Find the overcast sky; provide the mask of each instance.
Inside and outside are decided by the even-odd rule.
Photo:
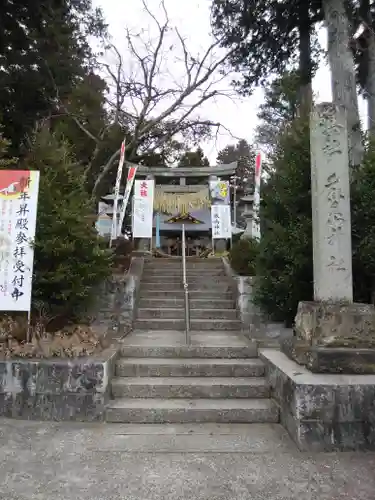
[[[259,88],[251,97],[230,99],[221,97],[204,105],[200,111],[200,117],[221,122],[230,132],[222,131],[216,139],[207,144],[203,144],[203,148],[211,163],[215,164],[217,153],[228,144],[237,142],[233,137],[241,137],[251,142],[257,122],[256,116],[258,107],[263,98],[263,93]],[[189,50],[197,54],[210,45],[210,8],[211,0],[164,0],[172,26],[177,27],[188,40]],[[125,26],[148,30],[150,26],[149,16],[143,11],[141,0],[133,0],[126,2],[119,2],[119,0],[93,0],[93,4],[102,8],[105,15],[114,44],[126,58],[127,54],[127,48],[125,36]],[[313,89],[319,102],[331,100],[331,94],[329,68],[323,62],[313,82]],[[160,0],[148,0],[148,4],[153,13],[162,20],[162,13],[160,9]],[[323,28],[320,35],[322,45],[326,48],[326,34]],[[361,99],[360,108],[362,118],[366,117],[364,103]],[[225,86],[230,87],[229,78]]]

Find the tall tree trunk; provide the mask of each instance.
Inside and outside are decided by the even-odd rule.
[[[347,112],[349,152],[349,159],[351,166],[356,166],[362,163],[364,150],[362,140],[358,106],[358,99],[356,87],[356,78],[354,60],[350,47],[349,22],[347,13],[345,7],[345,0],[323,0],[323,6],[328,35],[328,54],[332,76],[331,77],[333,102],[345,106]]]
[[[366,52],[364,59],[365,63],[365,89],[368,112],[368,130],[370,138],[373,140],[375,139],[375,42],[374,23],[370,4],[370,0],[362,0],[360,8],[360,22],[365,25],[365,45],[364,49]]]
[[[308,116],[311,110],[312,102],[312,70],[311,47],[311,23],[309,11],[309,0],[299,0],[298,8],[299,10],[299,62],[300,88],[300,114],[303,115]]]

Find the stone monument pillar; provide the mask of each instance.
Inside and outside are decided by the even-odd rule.
[[[314,302],[300,302],[295,321],[295,337],[283,343],[284,352],[300,364],[304,364],[312,371],[322,373],[375,373],[375,309],[373,305],[353,303],[351,231],[348,140],[346,114],[344,109],[331,103],[318,104],[312,112],[310,125],[313,244],[314,293]]]

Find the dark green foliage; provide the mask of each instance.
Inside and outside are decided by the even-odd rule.
[[[241,196],[245,192],[253,192],[255,169],[255,158],[256,154],[253,147],[245,140],[243,139],[238,141],[238,143],[234,145],[229,145],[219,152],[217,157],[217,161],[222,164],[229,164],[236,161],[237,162],[236,177],[237,177],[236,182],[238,189],[237,193]]]
[[[356,302],[373,303],[375,288],[375,206],[374,202],[375,184],[375,146],[373,143],[368,149],[364,159],[363,165],[353,173],[351,188],[352,237],[353,265],[353,274],[354,296]]]
[[[256,263],[259,251],[259,243],[256,239],[244,238],[234,243],[230,251],[229,256],[230,263],[232,268],[237,274],[247,276],[255,276],[256,272]]]
[[[36,122],[62,112],[61,103],[67,103],[74,88],[88,73],[93,63],[93,54],[87,39],[89,35],[100,36],[106,31],[101,12],[92,8],[91,0],[66,0],[58,2],[47,0],[42,2],[34,0],[12,2],[3,0],[0,3],[0,62],[2,69],[0,76],[0,84],[2,91],[0,95],[0,118],[4,126],[4,135],[12,141],[12,153],[20,154],[20,146],[26,135],[32,131]]]
[[[300,78],[297,71],[289,71],[274,79],[265,89],[264,103],[259,106],[258,117],[261,123],[257,126],[256,133],[256,140],[258,144],[262,145],[268,153],[272,153],[277,144],[280,135],[285,129],[297,116],[300,99],[299,89],[300,87]]]
[[[34,304],[43,304],[52,313],[60,314],[71,317],[78,313],[80,309],[90,298],[90,294],[96,285],[100,284],[111,272],[112,253],[101,242],[94,227],[93,208],[85,190],[81,168],[75,161],[67,144],[59,141],[45,129],[36,135],[29,153],[22,163],[21,168],[40,170],[40,180],[34,266],[33,297]]]
[[[288,325],[293,321],[299,300],[311,300],[313,296],[312,224],[311,219],[311,189],[309,135],[308,124],[305,120],[297,119],[281,137],[276,150],[273,163],[274,171],[262,191],[262,203],[260,216],[263,223],[257,268],[257,281],[255,295],[255,302],[276,321],[285,321]]]
[[[314,29],[315,23],[323,19],[321,4],[321,0],[290,0],[286,1],[272,0],[212,0],[212,21],[216,34],[222,41],[222,45],[233,50],[230,59],[230,64],[237,70],[241,72],[240,88],[245,92],[251,91],[258,83],[266,83],[271,74],[280,75],[290,68],[293,64],[298,66],[302,76],[303,86],[310,83],[313,70],[314,52],[317,47]]]
[[[203,149],[199,147],[194,151],[186,151],[180,158],[178,164],[179,167],[192,167],[209,166],[209,161],[205,155]]]

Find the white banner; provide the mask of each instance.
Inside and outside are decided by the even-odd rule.
[[[212,205],[211,208],[212,237],[214,239],[231,239],[231,211],[229,205]]]
[[[35,236],[39,183],[39,172],[33,171],[1,170],[0,175],[0,311],[30,311],[31,302],[33,267],[34,254],[33,243]]]
[[[136,180],[134,188],[133,209],[133,238],[152,238],[153,213],[154,193],[154,180]]]
[[[120,156],[116,180],[114,196],[113,216],[110,243],[110,247],[113,242],[111,241],[117,237],[118,210],[118,203],[120,187],[123,168],[125,156],[125,141],[123,141],[121,145]]]
[[[123,223],[125,217],[127,205],[134,182],[137,169],[137,167],[130,167],[128,171],[127,182],[125,190],[121,209],[120,213],[119,226],[118,224],[117,236],[121,236],[121,232]]]

